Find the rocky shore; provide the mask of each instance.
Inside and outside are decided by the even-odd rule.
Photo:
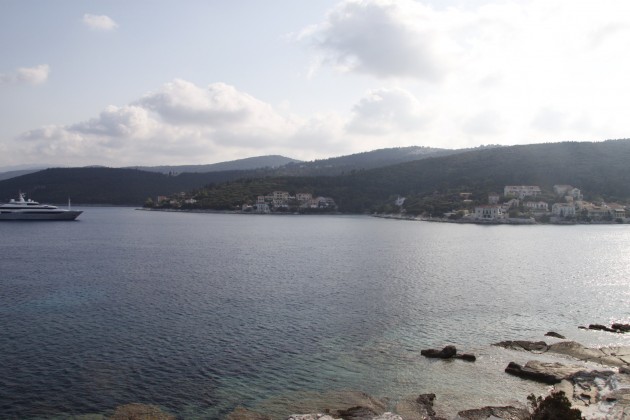
[[[630,419],[630,347],[604,347],[590,348],[554,332],[549,332],[544,335],[560,341],[548,343],[544,341],[511,340],[494,343],[494,347],[503,349],[515,358],[522,360],[524,355],[530,354],[532,358],[525,363],[509,362],[502,374],[513,375],[523,380],[549,384],[549,397],[562,397],[573,411],[587,419]],[[580,418],[576,417],[533,417],[533,410],[536,403],[541,406],[542,397],[519,395],[514,396],[518,401],[529,400],[535,405],[522,402],[499,406],[474,407],[458,411],[455,416],[446,414],[445,401],[440,401],[440,395],[425,393],[408,396],[397,401],[376,398],[361,392],[345,391],[334,397],[322,398],[326,402],[319,411],[284,415],[281,420],[439,420],[443,419],[472,420],[490,419],[521,420],[536,418]],[[161,411],[158,407],[140,404],[128,404],[117,408],[114,414],[108,418],[114,420],[158,420],[177,419],[178,417]],[[455,363],[475,363],[477,357],[470,353],[459,354],[454,346],[450,345],[440,349],[427,349],[420,351],[423,357],[438,359],[455,359]],[[226,420],[276,420],[266,414],[242,407],[238,407],[226,416]],[[618,334],[630,332],[630,324],[614,324],[610,327],[592,324],[589,329]],[[545,361],[539,360],[544,355]]]

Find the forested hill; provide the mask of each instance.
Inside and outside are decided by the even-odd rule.
[[[460,192],[472,192],[474,198],[482,202],[487,199],[488,192],[502,193],[504,185],[537,185],[546,190],[551,190],[554,184],[569,184],[580,188],[587,198],[614,201],[626,201],[630,196],[630,140],[616,140],[595,143],[585,142],[568,142],[504,147],[470,151],[448,156],[431,158],[333,177],[280,177],[255,180],[251,179],[213,187],[199,191],[208,206],[225,207],[228,203],[235,205],[254,199],[257,194],[270,192],[278,189],[293,192],[304,192],[333,197],[343,212],[359,212],[374,211],[398,195],[407,197],[410,205],[417,202],[419,207],[428,201],[443,200]]]
[[[0,182],[0,202],[6,202],[11,198],[16,198],[19,191],[26,193],[28,198],[44,203],[66,203],[69,197],[77,204],[142,205],[148,197],[154,198],[158,195],[168,195],[197,188],[202,185],[224,182],[242,177],[251,171],[228,171],[204,173],[186,173],[175,177],[159,173],[129,169],[94,167],[87,168],[52,168],[6,180]]]
[[[626,201],[630,196],[630,139],[593,143],[572,142],[486,148],[461,152],[447,156],[431,157],[381,168],[350,171],[338,176],[282,176],[270,177],[268,170],[185,173],[175,176],[130,169],[98,168],[67,168],[51,169],[0,181],[0,203],[17,196],[18,190],[27,193],[29,198],[42,202],[65,203],[70,196],[75,204],[141,205],[149,197],[196,191],[203,200],[203,205],[213,208],[228,208],[255,200],[256,196],[278,190],[304,192],[333,197],[343,212],[361,212],[372,211],[389,202],[398,195],[408,197],[409,209],[416,203],[420,206],[431,200],[442,200],[450,194],[468,191],[480,202],[486,199],[488,191],[502,193],[504,185],[538,185],[549,191],[554,184],[569,184],[581,189],[588,199],[600,198],[609,201]]]

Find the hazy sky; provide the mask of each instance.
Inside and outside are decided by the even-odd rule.
[[[573,140],[600,140],[630,137],[630,2],[598,0],[465,1],[361,0],[176,1],[170,0],[0,0],[0,167],[29,164],[129,166],[133,165],[210,163],[272,153],[307,160],[389,147],[413,145],[458,148],[490,144],[517,144]]]

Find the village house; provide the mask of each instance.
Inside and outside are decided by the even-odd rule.
[[[534,210],[548,211],[548,203],[547,203],[543,201],[527,201],[529,202],[525,202],[525,207],[529,209]]]
[[[492,205],[496,205],[499,204],[500,199],[500,195],[496,193],[490,193],[488,196],[488,204]]]
[[[522,186],[504,186],[504,196],[508,197],[509,196],[513,196],[522,199],[525,197],[535,197],[543,193],[542,192],[539,186],[526,186],[520,185]]]
[[[496,205],[483,205],[481,206],[476,206],[475,209],[474,218],[480,220],[492,220],[503,219],[505,216],[505,214],[502,206]]]
[[[552,215],[560,217],[572,217],[576,215],[576,209],[574,204],[570,203],[554,203],[552,206]]]

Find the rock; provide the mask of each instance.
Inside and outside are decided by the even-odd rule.
[[[428,394],[421,394],[416,397],[409,397],[398,403],[396,407],[396,411],[404,420],[439,420],[443,418],[437,415],[433,405],[436,397],[432,392]]]
[[[561,339],[566,339],[566,337],[558,333],[551,331],[548,332],[544,335]]]
[[[618,332],[617,330],[610,328],[600,324],[590,324],[588,328],[592,330],[598,330],[610,332],[614,332],[614,333]]]
[[[493,345],[506,348],[506,349],[519,350],[524,350],[532,352],[538,352],[543,353],[547,351],[549,347],[544,341],[535,342],[523,340],[516,340],[514,341],[504,341],[497,343],[493,344]]]
[[[390,412],[387,412],[377,417],[375,417],[371,420],[404,420],[401,416]]]
[[[243,407],[238,407],[226,416],[226,420],[272,420],[271,417],[249,410]]]
[[[474,362],[476,361],[476,356],[472,354],[463,354],[459,355],[455,355],[454,357],[465,361]]]
[[[568,366],[558,363],[547,363],[536,361],[528,361],[524,367],[514,362],[510,362],[504,372],[526,379],[528,379],[548,384],[555,384],[559,383],[564,379],[584,369],[579,366]]]
[[[532,418],[527,408],[519,408],[511,406],[497,407],[486,406],[482,408],[460,411],[457,415],[456,419],[475,420],[497,419],[512,420],[527,420]]]
[[[339,417],[345,420],[370,420],[379,415],[376,411],[368,407],[360,406],[354,406],[356,407],[351,407],[345,410],[338,410],[335,414]]]
[[[592,362],[614,367],[628,366],[630,358],[630,348],[626,347],[594,348],[588,348],[579,343],[571,341],[567,341],[553,344],[549,347],[549,352],[567,355],[583,361]]]
[[[619,368],[619,373],[622,374],[626,374],[630,375],[630,368],[623,366]]]
[[[165,413],[158,406],[136,403],[132,403],[117,407],[113,415],[108,420],[175,420],[175,416]]]
[[[341,419],[337,419],[327,414],[318,413],[316,414],[295,414],[290,416],[285,420],[343,420]]]
[[[626,332],[630,332],[630,324],[613,323],[611,327],[612,327],[612,329],[626,333]]]
[[[455,346],[447,345],[441,350],[431,349],[421,350],[421,355],[430,358],[439,358],[446,359],[451,358],[455,356],[457,351]]]

